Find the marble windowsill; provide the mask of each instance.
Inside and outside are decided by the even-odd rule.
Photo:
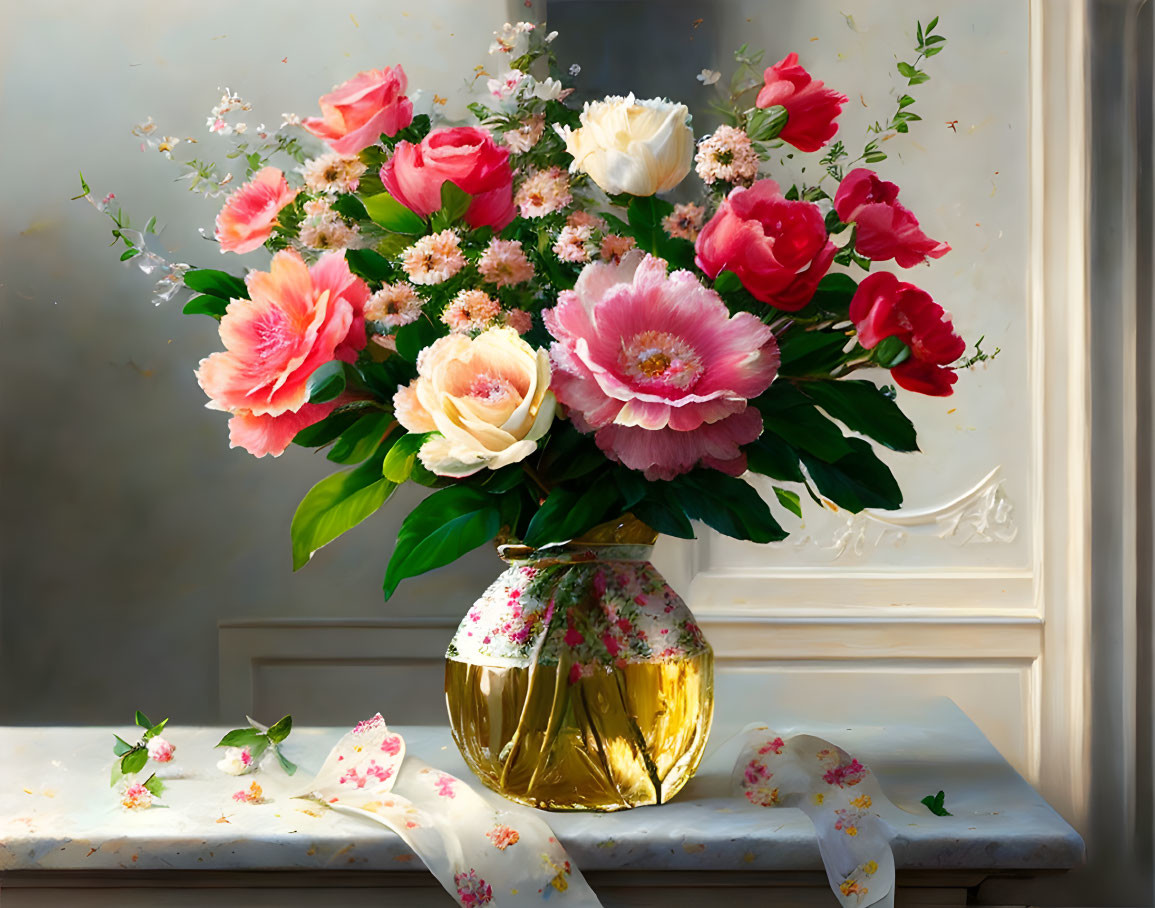
[[[177,760],[157,773],[170,785],[163,799],[167,809],[123,810],[108,783],[113,730],[126,735],[125,728],[0,728],[0,872],[54,871],[419,870],[420,862],[392,831],[289,798],[302,787],[344,729],[304,727],[293,732],[285,750],[303,769],[292,779],[274,765],[256,776],[230,777],[216,770],[214,746],[223,729],[177,727],[165,733],[177,748]],[[882,814],[897,832],[894,850],[899,870],[1022,872],[1067,870],[1083,860],[1083,841],[1009,765],[951,701],[940,700],[896,710],[889,721],[846,727],[776,711],[778,732],[810,732],[836,742],[873,768],[889,797],[913,812],[893,811]],[[815,836],[808,820],[798,810],[754,808],[728,795],[734,750],[725,743],[739,725],[719,723],[699,776],[670,804],[611,814],[549,814],[549,823],[582,871],[821,871]],[[461,778],[471,779],[445,727],[401,727],[411,753]],[[920,797],[944,789],[952,817],[936,818],[918,804]],[[231,795],[258,779],[269,802],[251,806],[233,801]]]

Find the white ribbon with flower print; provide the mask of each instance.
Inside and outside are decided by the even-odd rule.
[[[543,898],[558,898],[576,908],[601,904],[540,815],[510,802],[507,809],[496,807],[463,781],[406,755],[404,738],[388,729],[380,713],[341,737],[307,791],[297,796],[313,799],[332,808],[371,819],[393,830],[414,850],[445,889],[464,907],[537,905]]]
[[[498,808],[463,781],[406,755],[405,742],[378,714],[355,727],[336,744],[304,796],[341,811],[371,819],[393,830],[414,850],[445,889],[464,907],[537,905],[544,897],[557,897],[574,906],[600,906],[600,902],[539,813],[511,803]],[[740,737],[740,751],[733,775],[734,788],[749,804],[760,807],[798,807],[813,820],[829,882],[842,908],[893,905],[895,867],[890,842],[893,832],[872,808],[888,802],[872,772],[841,748],[811,735],[796,735],[784,739],[765,726],[750,726]]]

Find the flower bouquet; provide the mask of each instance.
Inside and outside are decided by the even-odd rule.
[[[495,75],[478,68],[472,81],[474,125],[439,125],[415,109],[402,66],[364,72],[320,98],[319,117],[288,117],[276,132],[238,121],[249,105],[228,91],[209,117],[210,132],[232,136],[246,180],[223,201],[214,232],[222,255],[263,257],[246,274],[168,263],[122,213],[83,194],[112,218],[126,258],[160,275],[160,297],[193,292],[183,311],[219,320],[222,349],[202,360],[195,374],[212,407],[229,413],[230,443],[258,456],[279,455],[291,444],[322,449],[341,468],[308,491],[291,522],[293,567],[383,506],[400,483],[417,482],[432,491],[403,521],[384,577],[386,599],[400,583],[496,540],[510,567],[469,612],[448,651],[447,689],[453,730],[468,761],[486,783],[510,796],[547,807],[617,807],[664,801],[688,779],[701,756],[712,709],[712,654],[684,604],[646,560],[657,533],[693,539],[697,521],[729,537],[763,543],[785,539],[784,514],[802,515],[802,498],[848,510],[900,507],[900,486],[871,445],[915,452],[916,430],[898,406],[896,389],[937,396],[951,394],[966,346],[930,295],[874,262],[909,268],[950,251],[923,233],[896,186],[867,168],[887,158],[879,143],[919,120],[909,89],[930,77],[918,66],[945,47],[935,20],[917,29],[917,59],[898,66],[905,83],[889,121],[875,124],[857,157],[835,138],[845,96],[811,76],[793,53],[761,72],[761,55],[739,49],[736,70],[715,106],[724,122],[696,143],[686,105],[614,96],[575,109],[566,103],[579,68],[559,69],[550,34],[523,21],[495,33]],[[192,187],[210,195],[230,193],[232,177],[194,159],[183,164]],[[766,172],[797,154],[814,154],[816,181],[782,186]],[[157,135],[151,120],[136,130],[145,144],[171,157],[178,140]],[[659,196],[674,190],[697,199],[675,204]],[[889,372],[880,384],[861,377],[865,370]],[[705,70],[698,79],[713,86],[721,74]]]

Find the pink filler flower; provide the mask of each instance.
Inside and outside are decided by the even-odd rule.
[[[651,479],[671,479],[701,464],[737,476],[746,469],[746,458],[739,446],[754,441],[762,431],[761,415],[746,402],[766,390],[778,371],[779,353],[771,330],[745,311],[731,316],[721,298],[686,270],[667,274],[664,261],[634,250],[617,263],[595,263],[584,268],[573,290],[560,293],[557,306],[543,313],[545,325],[556,340],[550,351],[554,366],[553,389],[579,431],[596,431],[595,441],[605,454]]]

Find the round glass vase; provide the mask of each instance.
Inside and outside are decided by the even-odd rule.
[[[447,651],[445,685],[451,732],[467,764],[486,786],[514,801],[541,809],[610,811],[668,801],[694,775],[704,750],[713,714],[713,653],[685,604],[648,560],[657,534],[639,522],[629,519],[595,529],[578,541],[534,550],[523,546],[501,546],[498,551],[509,566],[468,611]]]

